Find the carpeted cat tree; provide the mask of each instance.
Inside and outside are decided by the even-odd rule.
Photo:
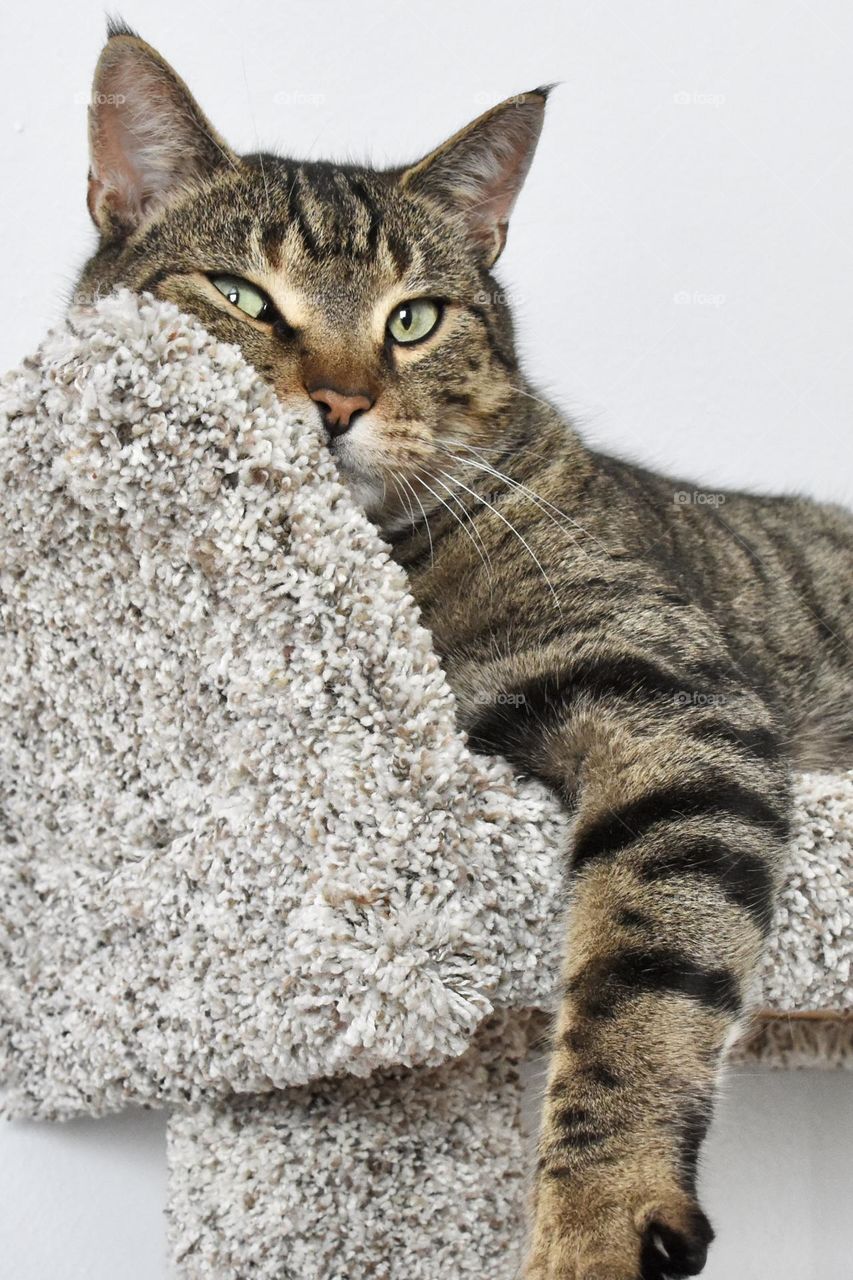
[[[110,1112],[130,1103],[169,1107],[170,1228],[177,1275],[221,1280],[512,1279],[523,1241],[525,1175],[519,1073],[551,1000],[568,894],[562,878],[568,826],[543,788],[518,780],[505,762],[473,756],[454,726],[453,700],[399,570],[340,484],[314,425],[287,414],[233,347],[219,343],[169,305],[123,293],[76,312],[0,389],[0,604],[3,674],[0,702],[0,1069],[5,1115],[52,1119]],[[851,1064],[850,988],[853,773],[801,777],[794,853],[755,1003],[768,1013],[741,1052],[779,1065]]]

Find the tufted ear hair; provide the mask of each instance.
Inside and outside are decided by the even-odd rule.
[[[106,238],[128,235],[184,187],[226,164],[233,165],[237,159],[213,128],[181,79],[158,53],[126,27],[109,24],[107,41],[96,67],[89,111],[90,168],[87,204],[95,224]]]
[[[429,197],[457,216],[478,256],[487,268],[496,261],[504,247],[510,215],[532,161],[543,123],[545,106],[550,87],[543,87],[508,99],[483,114],[401,175],[400,181],[404,188]]]

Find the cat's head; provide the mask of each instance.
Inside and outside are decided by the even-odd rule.
[[[100,234],[100,246],[83,271],[76,296],[86,300],[120,284],[172,300],[217,336],[235,343],[286,404],[321,414],[339,468],[362,506],[385,528],[394,528],[458,490],[458,457],[495,446],[519,396],[511,316],[490,270],[503,248],[509,216],[532,158],[541,127],[547,91],[541,88],[501,103],[409,168],[381,171],[344,164],[294,161],[269,154],[237,155],[215,131],[179,77],[152,48],[124,28],[112,30],[96,70],[90,117],[89,209]]]

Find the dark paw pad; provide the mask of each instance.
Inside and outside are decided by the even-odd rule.
[[[682,1221],[677,1228],[660,1218],[653,1218],[649,1223],[644,1234],[641,1257],[641,1280],[677,1280],[698,1275],[705,1266],[709,1246],[715,1235],[706,1216],[698,1207],[690,1213],[688,1221]]]

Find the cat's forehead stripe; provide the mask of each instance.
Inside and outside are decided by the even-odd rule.
[[[277,173],[275,187],[266,192],[265,204],[267,209],[260,236],[260,242],[265,260],[277,271],[283,267],[285,246],[294,247],[313,264],[321,265],[333,258],[346,258],[365,264],[381,262],[401,281],[412,267],[413,253],[401,228],[393,226],[363,176],[338,170],[331,173],[295,166]]]

